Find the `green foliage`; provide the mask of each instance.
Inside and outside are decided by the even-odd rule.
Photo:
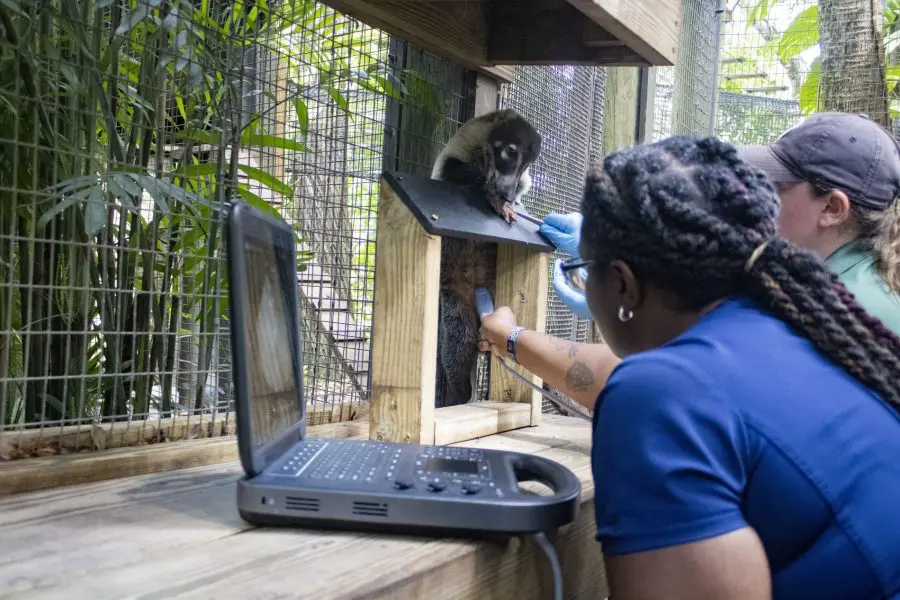
[[[781,35],[778,41],[778,56],[782,63],[786,64],[793,58],[817,44],[819,39],[818,18],[818,5],[813,5],[799,13]]]
[[[753,27],[760,22],[765,21],[771,8],[772,8],[777,4],[778,0],[757,0],[756,2],[748,5],[747,14],[747,22],[749,27]]]

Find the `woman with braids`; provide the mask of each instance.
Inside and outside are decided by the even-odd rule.
[[[592,459],[597,537],[603,546],[612,600],[804,598],[853,600],[900,598],[900,339],[863,309],[820,256],[778,235],[779,201],[774,185],[761,172],[740,159],[736,149],[714,138],[677,137],[615,153],[588,174],[582,206],[581,258],[564,266],[566,273],[586,269],[586,300],[608,346],[570,343],[517,327],[509,307],[482,317],[483,348],[511,358],[594,410]]]

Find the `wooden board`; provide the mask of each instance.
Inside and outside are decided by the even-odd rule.
[[[518,246],[500,245],[498,249],[495,307],[508,306],[513,310],[519,325],[534,331],[545,332],[549,284],[548,255]],[[541,417],[542,396],[536,391],[510,373],[495,361],[491,368],[490,391],[492,400],[502,402],[514,402],[525,403],[530,409],[530,425],[539,425]],[[541,379],[507,360],[508,364],[539,387],[543,384]]]
[[[212,439],[201,439],[148,445],[134,448],[125,447],[102,451],[38,458],[32,458],[0,463],[0,496],[82,483],[86,483],[136,475],[165,472],[185,468],[233,461],[238,459],[238,449],[236,437],[231,435]],[[354,421],[311,427],[307,430],[310,438],[326,437],[337,438],[368,437],[368,420]]]
[[[147,475],[0,498],[0,537],[3,541],[3,559],[0,563],[0,596],[6,598],[119,600],[123,598],[292,598],[329,599],[390,598],[544,600],[551,595],[548,563],[531,541],[515,539],[506,544],[398,536],[251,527],[238,517],[235,502],[235,482],[242,472],[236,462],[153,475]],[[561,529],[555,544],[560,555],[567,598],[603,599],[607,594],[600,546],[594,541],[593,490],[590,474],[590,424],[576,419],[547,415],[542,426],[474,440],[461,445],[516,450],[548,457],[566,464],[582,481],[582,503],[577,521]]]
[[[380,29],[467,68],[485,71],[499,65],[580,64],[667,66],[675,64],[682,6],[679,0],[539,0],[471,1],[399,0],[327,0],[326,4],[369,25]],[[515,15],[528,15],[536,12],[547,13],[547,18],[521,21]],[[564,22],[552,15],[554,10],[569,19]],[[569,29],[561,31],[560,25],[571,22]],[[566,10],[569,4],[577,10],[571,13]],[[605,42],[603,48],[596,45],[598,40]],[[510,46],[502,42],[516,40]]]
[[[0,433],[0,467],[6,461],[28,458],[37,458],[89,451],[131,447],[153,444],[221,437],[236,434],[236,413],[232,411],[226,413],[176,416],[168,418],[127,421],[111,423],[75,425],[4,431]],[[317,405],[308,408],[307,423],[310,427],[326,424],[350,421],[368,415],[369,402],[343,402],[339,396],[333,404]]]
[[[519,245],[549,253],[555,251],[552,243],[539,233],[539,225],[522,218],[507,224],[489,205],[482,194],[471,188],[456,184],[401,172],[385,171],[382,176],[383,183],[388,185],[391,191],[415,218],[421,228],[429,234],[484,242]]]
[[[440,445],[451,444],[530,426],[532,422],[532,412],[530,404],[502,402],[476,402],[476,403],[439,408],[435,412],[435,426],[434,443]]]
[[[438,302],[441,241],[439,237],[427,234],[386,182],[382,179],[376,237],[374,308],[372,332],[372,387],[370,429],[372,439],[409,443],[433,443],[438,319]]]

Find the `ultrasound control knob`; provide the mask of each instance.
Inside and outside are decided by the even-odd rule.
[[[413,487],[413,482],[403,479],[399,479],[394,482],[394,487],[399,490],[405,490]]]
[[[447,486],[443,481],[435,479],[429,482],[428,485],[430,491],[437,492],[443,491]]]
[[[473,482],[465,482],[462,486],[462,490],[464,494],[469,495],[473,495],[477,493],[481,490],[481,483]]]

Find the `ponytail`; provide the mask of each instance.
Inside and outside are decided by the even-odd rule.
[[[856,205],[851,205],[851,211],[860,230],[861,241],[876,254],[879,273],[891,291],[900,295],[900,198],[887,209],[883,211],[878,211],[862,208]]]
[[[900,200],[896,200],[881,216],[879,226],[874,239],[874,247],[877,252],[879,271],[890,289],[896,294],[900,294]]]

